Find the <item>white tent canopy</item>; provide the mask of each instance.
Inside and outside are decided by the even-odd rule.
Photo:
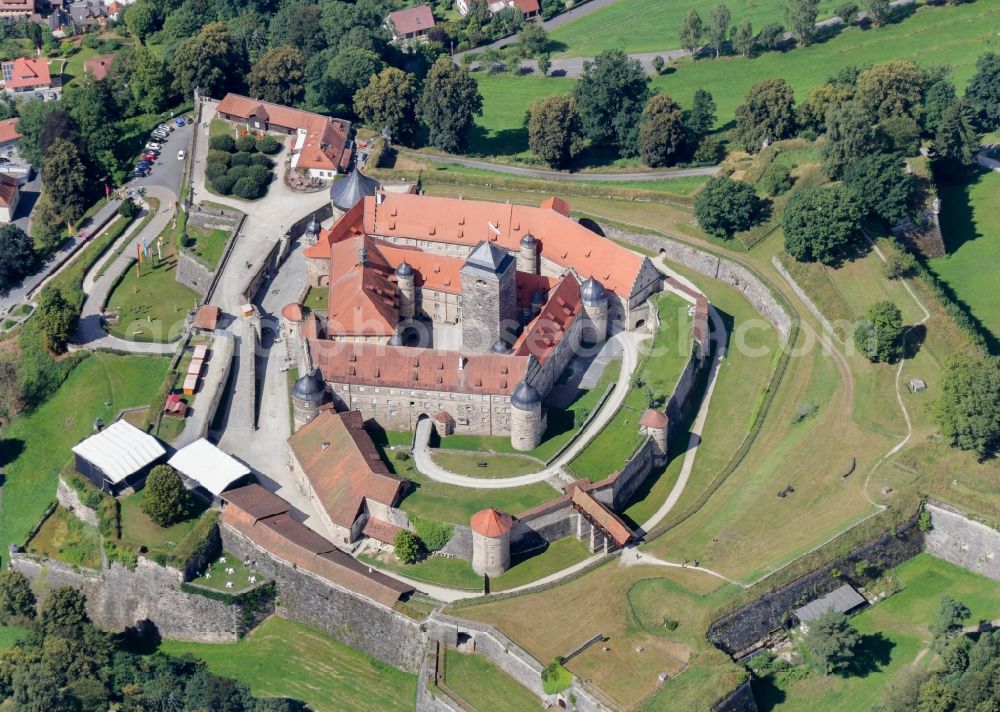
[[[220,494],[235,481],[249,474],[250,469],[237,460],[222,451],[206,439],[201,438],[179,450],[167,462],[185,476],[194,481],[216,496]]]
[[[118,484],[164,455],[166,451],[157,439],[123,420],[118,420],[100,432],[88,438],[71,449],[74,453],[101,470],[113,484]]]

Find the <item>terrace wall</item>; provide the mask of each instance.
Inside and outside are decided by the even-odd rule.
[[[211,270],[196,257],[182,247],[177,253],[176,272],[175,280],[197,293],[200,297],[204,297],[214,277],[215,273]]]
[[[985,525],[967,518],[961,510],[941,503],[929,502],[924,507],[931,514],[932,527],[924,536],[924,545],[926,551],[954,564],[1000,582],[1000,532]]]
[[[84,505],[77,491],[71,487],[60,477],[58,481],[57,490],[57,500],[58,504],[71,513],[78,519],[83,522],[95,527],[99,526],[97,511]]]

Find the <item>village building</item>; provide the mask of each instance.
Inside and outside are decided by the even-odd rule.
[[[40,58],[22,57],[0,64],[3,76],[3,84],[6,91],[16,94],[41,90],[50,90],[53,86],[53,81],[51,77],[47,60]]]
[[[123,420],[118,420],[72,448],[77,471],[102,490],[116,496],[131,490],[140,489],[150,469],[166,455],[165,449],[157,439]]]
[[[393,522],[392,508],[401,500],[407,481],[390,473],[364,426],[362,414],[356,410],[342,413],[327,409],[294,433],[288,440],[296,473],[317,509],[324,524],[338,545],[349,547],[365,534],[390,544],[400,527]]]
[[[522,17],[526,20],[533,18],[539,15],[541,10],[539,0],[487,0],[487,5],[491,14],[494,15],[510,7],[516,7],[521,11]],[[457,7],[460,14],[464,16],[468,14],[471,8],[473,0],[457,0]]]
[[[304,171],[311,177],[330,179],[349,168],[353,152],[353,146],[350,140],[351,122],[259,100],[229,92],[217,106],[217,113],[219,117],[256,132],[274,132],[292,136],[291,155],[291,169]]]
[[[831,611],[843,614],[851,613],[867,603],[866,599],[849,584],[844,584],[836,589],[820,597],[801,607],[794,610],[795,617],[799,620],[803,631],[808,631],[809,624]]]
[[[91,74],[95,80],[99,81],[104,79],[110,70],[113,62],[115,58],[115,54],[106,54],[97,56],[84,62],[84,72]]]
[[[0,223],[8,223],[13,221],[16,210],[20,197],[20,190],[18,186],[18,181],[14,178],[5,174],[0,174]]]
[[[19,119],[15,117],[10,119],[0,120],[0,150],[12,149],[15,145],[16,141],[21,138],[21,134],[17,131],[16,126]]]
[[[386,16],[385,27],[392,33],[392,42],[397,43],[407,43],[416,40],[425,39],[428,32],[435,27],[435,22],[430,5],[426,4],[391,12]]]

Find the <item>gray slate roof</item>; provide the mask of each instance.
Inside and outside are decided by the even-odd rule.
[[[819,618],[830,610],[835,610],[841,613],[846,613],[866,603],[866,599],[850,585],[845,584],[837,589],[795,610],[794,613],[801,623],[807,623]]]
[[[477,268],[495,274],[503,273],[507,266],[513,259],[507,251],[491,242],[482,241],[473,251],[466,260],[463,270],[469,267]]]
[[[346,212],[364,198],[374,195],[381,184],[376,180],[365,176],[355,167],[349,175],[335,180],[330,189],[330,200],[335,207]]]

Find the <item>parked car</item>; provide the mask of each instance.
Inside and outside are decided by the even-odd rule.
[[[192,116],[188,115],[184,117],[184,119],[188,125],[189,125],[194,123],[194,119]]]
[[[159,152],[162,148],[162,144],[155,141],[151,141],[146,144],[145,148],[148,150],[153,150]]]
[[[162,140],[167,140],[169,136],[167,133],[159,131],[154,131],[151,135],[155,138]]]
[[[144,169],[135,169],[132,173],[132,177],[139,178],[144,177],[148,175],[149,171]]]
[[[149,169],[153,165],[153,161],[141,161],[136,164],[137,169],[138,168],[144,168]]]
[[[147,160],[154,161],[158,158],[158,154],[153,152],[145,152],[139,157],[143,160]]]
[[[177,156],[178,160],[184,160],[186,155],[184,150],[179,150]]]
[[[44,93],[42,92],[35,92],[34,95],[36,99],[44,100]]]
[[[185,126],[185,120],[179,117],[174,119],[174,122],[177,127],[180,128]]]
[[[158,125],[158,129],[169,133],[173,131],[175,129],[169,124],[165,124]]]

